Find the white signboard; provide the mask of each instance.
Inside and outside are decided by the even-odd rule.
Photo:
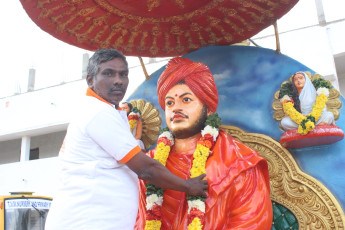
[[[30,208],[43,209],[50,209],[51,203],[52,202],[51,200],[41,199],[19,198],[17,199],[6,199],[5,202],[5,209],[26,209]]]

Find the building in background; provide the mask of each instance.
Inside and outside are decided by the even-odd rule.
[[[0,194],[7,194],[14,191],[32,191],[39,195],[52,196],[56,187],[57,177],[57,156],[66,132],[70,117],[70,113],[80,97],[84,94],[87,87],[85,79],[85,69],[90,52],[79,50],[80,54],[74,65],[78,67],[79,73],[74,78],[62,77],[49,86],[41,83],[42,79],[50,77],[40,75],[40,69],[28,69],[28,77],[24,84],[16,82],[12,95],[7,95],[0,98],[0,174]],[[291,11],[278,21],[278,25],[281,53],[290,57],[300,62],[329,79],[336,88],[344,95],[345,87],[345,16],[338,5],[345,5],[341,0],[328,1],[324,0],[301,0]],[[129,76],[130,82],[126,98],[144,81],[145,77],[137,57],[129,57],[130,72]],[[273,25],[251,38],[256,44],[265,48],[276,49],[276,40]],[[152,73],[167,63],[168,58],[158,59],[144,58],[148,74]],[[69,70],[61,70],[66,73]]]
[[[10,192],[19,191],[30,191],[42,195],[46,194],[51,196],[55,188],[57,180],[56,170],[58,166],[56,158],[66,133],[71,113],[75,104],[79,101],[80,97],[84,96],[87,88],[86,77],[84,71],[88,62],[85,62],[81,69],[79,79],[69,82],[62,82],[61,84],[35,90],[33,83],[34,76],[32,68],[29,72],[28,86],[20,92],[16,92],[11,96],[0,98],[0,173],[2,176],[0,178],[0,194],[6,195]],[[125,99],[146,79],[139,61],[135,62],[129,62],[129,75],[130,81]],[[147,71],[151,73],[155,71],[166,64],[168,59],[158,59],[152,60],[146,57],[145,61]],[[85,60],[85,55],[79,58]]]

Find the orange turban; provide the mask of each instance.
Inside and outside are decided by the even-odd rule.
[[[208,67],[202,63],[194,62],[186,58],[177,57],[170,60],[167,65],[165,70],[160,77],[157,83],[157,91],[159,103],[162,109],[165,110],[165,98],[168,91],[174,86],[180,82],[183,81],[202,102],[209,108],[211,112],[215,112],[217,108],[218,102],[218,93],[217,88],[212,75]]]

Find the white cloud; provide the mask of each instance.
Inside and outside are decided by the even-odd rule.
[[[229,77],[231,74],[231,70],[227,69],[229,70],[226,70],[222,73],[219,74],[215,74],[213,75],[215,80],[220,80],[224,79],[229,78]]]

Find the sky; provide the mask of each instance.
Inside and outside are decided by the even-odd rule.
[[[27,82],[26,82],[29,72],[30,67],[36,69],[36,84],[37,88],[57,84],[63,81],[68,81],[80,78],[81,72],[82,54],[88,51],[77,48],[62,42],[43,31],[29,18],[19,1],[6,1],[6,7],[0,7],[0,28],[1,32],[0,41],[0,50],[2,54],[0,58],[2,73],[0,77],[2,84],[0,86],[0,97],[5,95],[12,94],[15,87],[15,83],[19,82],[23,92]]]
[[[58,84],[65,82],[76,80],[81,78],[82,66],[82,56],[85,52],[92,56],[92,52],[75,47],[61,41],[55,38],[43,31],[28,17],[19,0],[6,1],[0,9],[0,29],[1,33],[0,40],[0,65],[2,72],[0,75],[0,98],[13,95],[15,89],[20,87],[22,92],[26,92],[27,80],[30,68],[36,69],[36,89]],[[317,15],[315,15],[315,0],[302,0],[286,15],[278,21],[279,31],[288,30],[294,28],[297,24],[301,27],[305,25],[315,24],[317,21]],[[345,9],[345,0],[324,0],[323,3],[327,20],[335,20],[338,18],[343,18],[343,9]],[[256,36],[263,36],[267,34],[272,34],[273,28],[267,28]],[[302,22],[299,15],[307,16]],[[312,6],[314,10],[309,10]]]

